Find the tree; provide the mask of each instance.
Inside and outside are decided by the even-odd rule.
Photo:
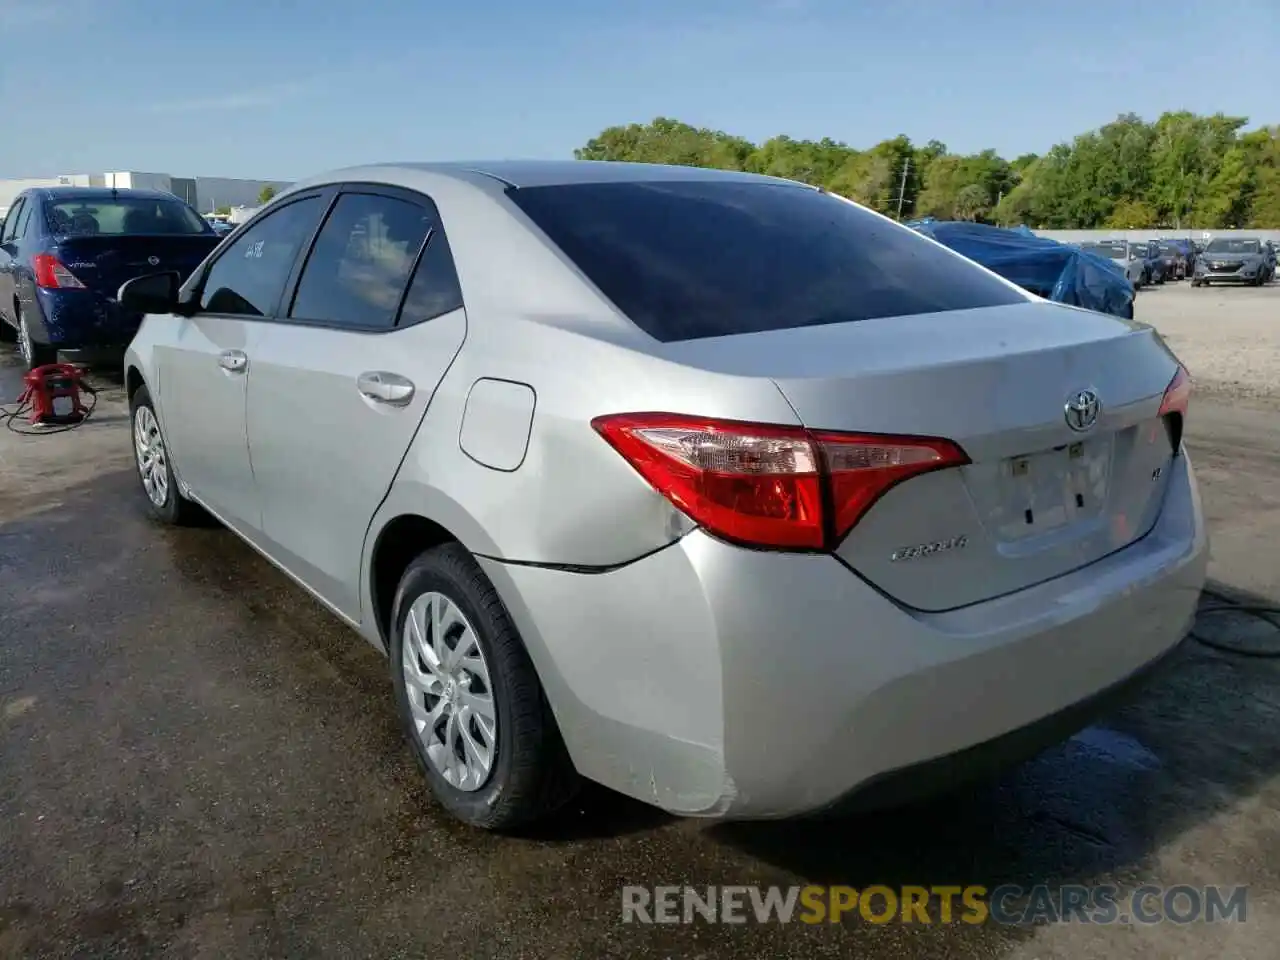
[[[268,185],[263,187],[258,196],[258,205],[261,206],[268,204],[276,195],[277,192],[274,186]]]
[[[960,189],[956,196],[954,206],[955,215],[957,219],[971,221],[978,221],[990,210],[990,197],[987,191],[981,184],[971,183]]]
[[[888,214],[958,218],[1040,228],[1148,227],[1217,228],[1246,225],[1256,228],[1280,228],[1280,126],[1245,132],[1246,119],[1222,114],[1204,116],[1182,111],[1167,113],[1150,122],[1134,114],[1122,114],[1100,128],[1058,144],[1042,154],[1026,153],[1009,162],[993,150],[957,155],[936,139],[917,147],[904,135],[861,148],[829,137],[811,141],[781,135],[757,144],[723,131],[696,127],[670,118],[607,128],[574,153],[584,159],[686,164],[762,173],[821,186]]]
[[[1157,213],[1149,204],[1141,200],[1125,200],[1116,205],[1112,210],[1105,224],[1109,228],[1124,230],[1149,228],[1157,226]]]

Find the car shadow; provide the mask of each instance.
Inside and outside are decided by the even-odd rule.
[[[707,831],[717,840],[814,883],[868,884],[977,883],[985,886],[1077,883],[1106,873],[1139,871],[1165,843],[1254,795],[1280,768],[1280,727],[1275,721],[1280,662],[1220,654],[1189,638],[1174,652],[1172,662],[1126,705],[997,779],[911,806],[842,820],[719,824]],[[1201,618],[1197,630],[1225,640],[1260,629],[1256,621],[1231,624]],[[1244,603],[1274,605],[1276,601],[1213,582],[1208,588]],[[1280,641],[1272,635],[1270,649],[1280,650]]]

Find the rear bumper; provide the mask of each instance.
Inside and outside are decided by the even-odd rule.
[[[696,531],[668,548],[609,573],[584,574],[482,561],[521,629],[579,772],[608,786],[680,814],[744,818],[787,817],[823,810],[902,771],[955,754],[952,770],[970,765],[969,749],[1036,725],[1059,712],[1082,727],[1088,716],[1072,710],[1162,657],[1182,639],[1193,617],[1207,562],[1207,544],[1193,472],[1185,455],[1169,485],[1161,518],[1145,539],[1089,567],[1005,597],[942,613],[917,613],[890,602],[829,556],[780,554],[736,548]],[[1049,723],[1050,737],[1072,732]]]
[[[118,348],[126,346],[136,333],[141,323],[141,315],[123,312],[115,301],[91,290],[50,290],[38,289],[35,296],[40,309],[40,328],[33,331],[36,339],[64,350],[95,348]]]

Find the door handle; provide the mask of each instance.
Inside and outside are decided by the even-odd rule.
[[[225,370],[238,373],[244,371],[247,367],[247,357],[244,352],[237,350],[229,350],[221,353],[219,357],[219,365]]]
[[[400,407],[408,405],[414,396],[415,386],[411,381],[397,374],[381,371],[373,371],[360,374],[357,380],[357,387],[363,397],[377,403]]]

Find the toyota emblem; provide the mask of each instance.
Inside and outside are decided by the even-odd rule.
[[[1100,402],[1096,393],[1092,390],[1085,389],[1075,392],[1070,396],[1065,404],[1064,411],[1066,422],[1073,431],[1080,432],[1086,431],[1093,427],[1097,421],[1100,409]]]
[[[160,257],[153,255],[148,257],[148,264],[152,266],[158,266],[160,263]]]

